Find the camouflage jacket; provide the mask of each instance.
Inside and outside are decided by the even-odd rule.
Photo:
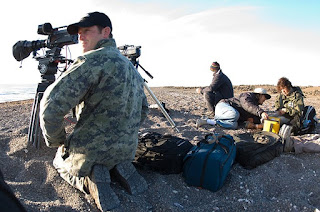
[[[104,164],[110,169],[115,165],[121,162],[133,160],[137,146],[138,138],[138,132],[140,125],[147,115],[148,111],[148,105],[146,97],[144,93],[144,81],[130,61],[122,55],[116,47],[115,39],[105,39],[99,41],[95,49],[86,53],[78,58],[67,71],[62,74],[54,83],[47,88],[41,101],[40,106],[40,123],[47,146],[52,147],[57,147],[64,144],[66,152],[65,166],[69,173],[74,176],[88,176],[93,165],[96,164]],[[63,125],[64,117],[68,112],[76,106],[77,122],[72,133],[66,139],[66,133]]]
[[[275,109],[278,110],[284,108],[286,108],[286,113],[291,119],[295,116],[301,117],[304,107],[304,99],[303,101],[304,96],[302,90],[301,91],[300,87],[293,87],[288,96],[281,94],[278,95],[275,104]]]

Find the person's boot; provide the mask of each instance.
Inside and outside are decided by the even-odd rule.
[[[129,193],[133,195],[143,192],[148,189],[148,187],[147,183],[143,177],[139,174],[134,166],[131,162],[125,162],[123,163],[117,164],[110,172],[112,176],[112,178],[119,182],[121,186],[125,188],[128,192]]]
[[[97,206],[101,211],[108,211],[117,207],[120,203],[119,199],[110,186],[111,180],[109,171],[106,166],[100,165],[94,165],[91,173],[90,177],[86,177],[87,181],[88,189],[90,194],[93,198],[94,199]]]
[[[286,152],[291,152],[295,149],[294,148],[293,142],[290,137],[293,127],[289,125],[283,124],[279,131],[279,135],[283,140],[284,146],[283,151]]]
[[[203,119],[198,119],[196,122],[196,128],[198,128],[202,126],[203,125],[207,124],[207,120]]]

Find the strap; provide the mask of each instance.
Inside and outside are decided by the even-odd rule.
[[[304,120],[306,120],[309,115],[309,114],[312,110],[313,109],[312,106],[308,106],[308,108],[304,117]]]
[[[205,157],[202,169],[200,181],[200,187],[202,187],[204,180],[205,175],[205,171],[208,160],[209,157],[212,152],[216,149],[217,145],[217,143],[214,143],[213,147],[210,149]]]
[[[232,148],[232,143],[234,143],[234,140],[228,136],[224,135],[220,136],[217,143],[223,148],[227,155],[229,153],[231,148]],[[225,138],[226,140],[230,141],[230,148],[224,144],[223,144],[220,142],[221,138]]]

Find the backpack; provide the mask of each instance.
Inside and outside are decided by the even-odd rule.
[[[149,132],[143,134],[139,136],[139,141],[137,149],[133,163],[140,169],[149,170],[158,172],[162,174],[177,174],[182,172],[183,160],[188,151],[194,146],[187,140],[174,136],[167,134],[163,135],[159,133],[153,132]]]
[[[225,181],[234,162],[236,154],[236,149],[234,141],[231,135],[226,135],[218,136],[220,135],[207,134],[204,140],[202,140],[188,152],[184,159],[183,170],[183,176],[186,183],[190,186],[194,186],[204,188],[214,192],[218,190],[223,186]]]
[[[312,106],[305,106],[303,112],[301,120],[301,130],[300,128],[298,134],[301,134],[299,135],[310,133],[315,129],[318,122],[316,115],[316,111],[314,107]]]
[[[282,138],[277,134],[271,132],[263,131],[258,131],[253,134],[249,133],[246,133],[234,135],[234,138],[236,142],[237,155],[236,156],[236,162],[237,162],[246,169],[253,169],[260,165],[266,163],[279,156],[283,150],[283,145]]]

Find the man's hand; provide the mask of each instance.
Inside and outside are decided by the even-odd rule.
[[[203,90],[201,88],[197,88],[196,91],[198,94],[201,94],[201,90]]]
[[[267,120],[268,118],[268,114],[265,112],[264,111],[261,115],[261,117],[263,120]]]

